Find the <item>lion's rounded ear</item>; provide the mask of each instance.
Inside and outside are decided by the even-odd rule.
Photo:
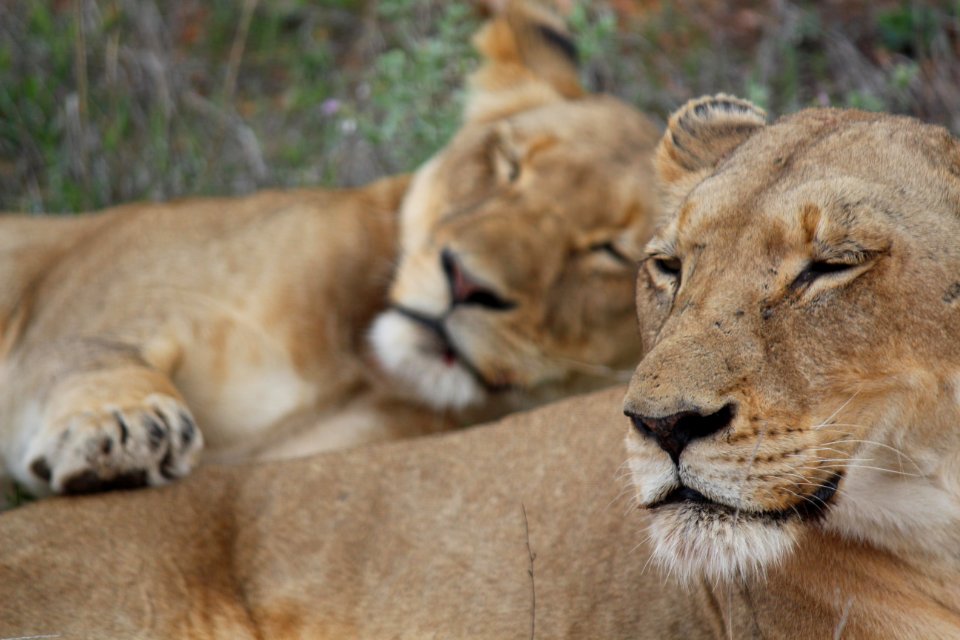
[[[579,81],[576,48],[562,20],[539,3],[528,0],[505,0],[497,5],[491,18],[474,37],[473,42],[481,57],[481,67],[470,76],[466,115],[468,121],[489,121],[522,111],[560,100],[578,98],[586,93]]]
[[[666,130],[656,150],[656,169],[664,210],[668,212],[675,211],[685,196],[702,180],[709,175],[718,164],[738,146],[766,124],[766,112],[748,101],[723,94],[718,94],[689,101],[671,116]]]

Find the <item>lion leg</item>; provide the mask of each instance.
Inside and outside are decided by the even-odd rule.
[[[37,494],[60,493],[86,493],[111,489],[163,484],[187,474],[195,464],[203,444],[203,439],[185,402],[167,374],[144,361],[138,354],[101,354],[46,373],[46,378],[52,381],[49,385],[40,384],[39,393],[26,405],[33,408],[22,412],[12,473],[15,479]]]

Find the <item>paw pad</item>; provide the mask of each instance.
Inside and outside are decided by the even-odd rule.
[[[108,406],[92,410],[87,409],[65,417],[39,430],[29,449],[27,458],[29,474],[38,483],[57,493],[89,493],[99,491],[160,485],[187,474],[195,464],[202,446],[202,437],[186,407],[176,399],[166,395],[154,394],[135,406]]]

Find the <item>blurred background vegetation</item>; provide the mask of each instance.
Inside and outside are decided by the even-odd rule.
[[[132,199],[167,199],[184,195],[245,193],[264,186],[353,185],[390,173],[413,169],[443,143],[458,124],[463,77],[477,64],[468,39],[480,21],[470,2],[434,0],[5,0],[0,3],[0,210],[65,212],[93,209]],[[960,132],[960,0],[929,2],[894,0],[674,0],[562,0],[581,52],[584,82],[591,88],[617,94],[663,123],[669,112],[691,97],[721,90],[750,98],[777,115],[808,106],[838,105],[911,114]]]

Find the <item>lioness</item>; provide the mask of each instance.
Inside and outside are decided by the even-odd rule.
[[[288,456],[446,428],[626,378],[640,350],[630,298],[637,265],[657,211],[651,160],[659,133],[643,115],[612,97],[586,94],[576,78],[575,51],[560,21],[537,5],[512,2],[475,37],[484,62],[472,78],[463,127],[450,143],[412,177],[390,178],[358,190],[265,192],[242,198],[131,205],[73,219],[38,219],[8,216],[0,220],[0,468],[37,494],[160,484],[189,472],[203,446],[211,460]]]
[[[465,432],[243,469],[205,468],[184,482],[144,495],[117,494],[40,503],[0,517],[0,601],[0,636],[252,638],[594,637],[599,638],[956,638],[960,633],[960,439],[957,383],[960,273],[960,144],[942,129],[905,118],[854,111],[808,110],[766,127],[762,111],[741,100],[720,96],[692,102],[673,116],[657,153],[658,172],[674,218],[652,243],[637,291],[648,354],[640,364],[621,406],[622,389],[576,399]],[[631,417],[626,493],[646,509],[632,509],[616,480],[624,461],[622,405]]]

